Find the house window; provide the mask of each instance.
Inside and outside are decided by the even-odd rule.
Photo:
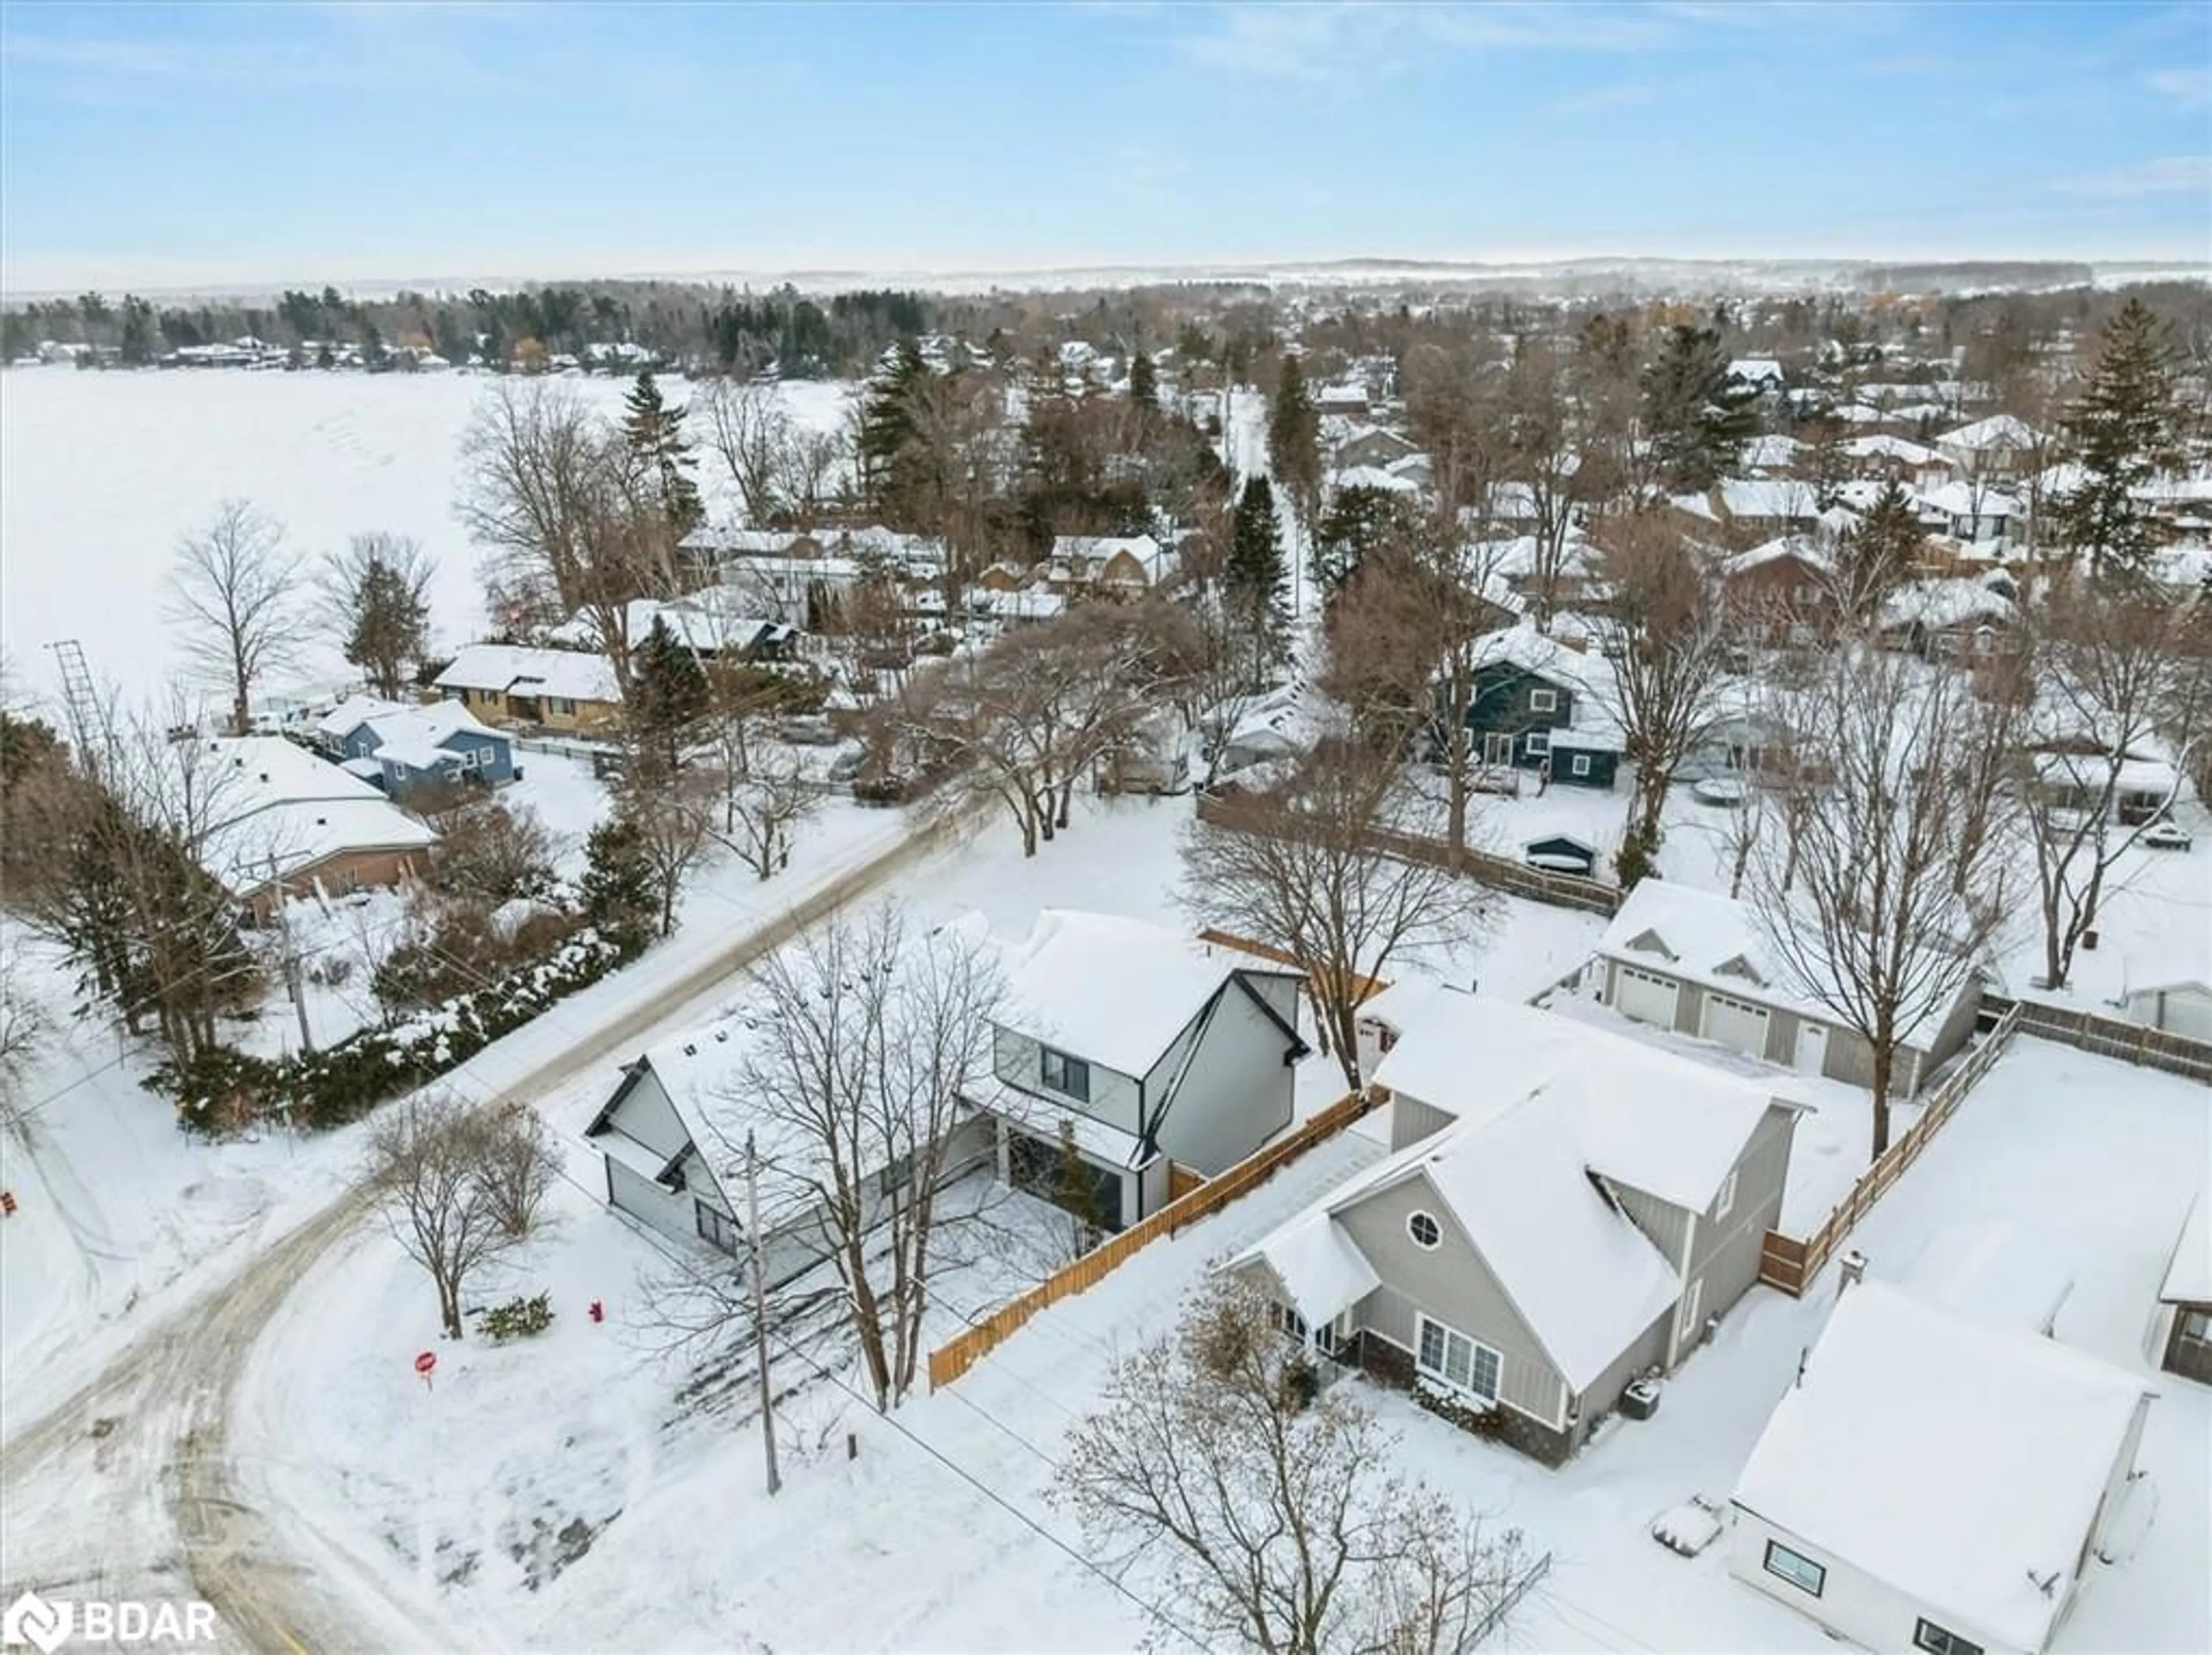
[[[1416,1211],[1408,1216],[1407,1226],[1410,1238],[1423,1250],[1433,1250],[1440,1244],[1441,1232],[1439,1223],[1434,1216],[1424,1211]]]
[[[576,703],[571,698],[556,697],[550,698],[550,707],[554,713],[564,715],[574,715],[576,709]]]
[[[459,756],[459,766],[464,770],[471,770],[476,767],[477,760],[475,752],[471,750],[464,750]]]
[[[1040,1060],[1041,1079],[1047,1088],[1080,1102],[1089,1102],[1089,1068],[1087,1063],[1049,1048],[1042,1048]]]
[[[738,1233],[733,1220],[701,1201],[695,1201],[696,1224],[699,1235],[723,1251],[734,1255],[738,1250]]]
[[[1271,1301],[1268,1306],[1270,1323],[1287,1337],[1302,1343],[1307,1339],[1309,1331],[1308,1324],[1300,1312],[1293,1307]]]
[[[484,768],[492,768],[496,762],[496,750],[488,746],[477,750],[477,756],[479,765]]]
[[[1915,1649],[1929,1652],[1933,1655],[1984,1655],[1982,1646],[1967,1640],[1923,1618],[1917,1620],[1913,1640]]]
[[[1714,1216],[1717,1220],[1725,1218],[1732,1208],[1737,1190],[1738,1173],[1733,1168],[1724,1179],[1714,1205]]]
[[[1541,713],[1551,713],[1557,709],[1558,696],[1554,690],[1545,688],[1532,688],[1529,693],[1529,711]]]
[[[2205,1311],[2188,1311],[2180,1316],[2180,1331],[2183,1337],[2196,1342],[2212,1342],[2212,1313]]]
[[[1777,1542],[1770,1540],[1765,1549],[1764,1566],[1765,1570],[1817,1597],[1823,1594],[1826,1568]]]
[[[1571,774],[1577,777],[1588,776],[1591,770],[1591,759],[1588,754],[1577,754],[1571,759]]]
[[[1423,1374],[1487,1401],[1497,1401],[1501,1359],[1498,1352],[1422,1315],[1419,1319],[1417,1366]]]
[[[1534,758],[1548,758],[1550,748],[1550,733],[1544,731],[1528,732],[1524,738],[1524,750],[1528,756]]]

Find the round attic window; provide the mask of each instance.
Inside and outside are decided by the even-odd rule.
[[[1408,1234],[1415,1244],[1425,1250],[1434,1249],[1440,1244],[1441,1228],[1436,1218],[1425,1211],[1417,1211],[1409,1215],[1407,1223]]]

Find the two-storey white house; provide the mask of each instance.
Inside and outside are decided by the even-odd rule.
[[[1027,940],[1003,950],[1004,1001],[994,1027],[993,1074],[967,1097],[994,1123],[1001,1177],[1048,1198],[1066,1194],[1065,1144],[1070,1143],[1092,1178],[1088,1214],[1108,1230],[1123,1229],[1170,1201],[1173,1165],[1212,1177],[1249,1154],[1292,1121],[1295,1064],[1309,1050],[1298,1030],[1301,973],[1137,920],[1079,911],[1044,910]]]

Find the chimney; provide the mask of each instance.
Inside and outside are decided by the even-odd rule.
[[[1869,1260],[1865,1254],[1856,1247],[1842,1254],[1839,1263],[1840,1275],[1838,1293],[1863,1281]]]
[[[1580,632],[1566,636],[1559,637],[1555,641],[1565,648],[1579,654],[1587,653],[1588,637]]]

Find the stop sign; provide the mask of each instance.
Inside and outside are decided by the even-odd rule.
[[[437,1360],[434,1352],[426,1350],[418,1354],[414,1360],[415,1372],[428,1379],[434,1372]]]

